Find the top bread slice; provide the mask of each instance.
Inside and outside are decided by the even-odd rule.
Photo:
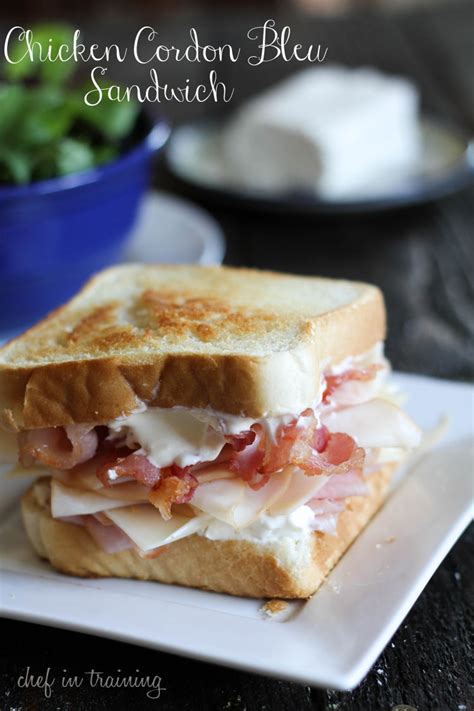
[[[385,337],[385,312],[382,294],[376,287],[361,283],[223,267],[127,265],[108,269],[94,276],[72,300],[0,350],[0,422],[5,429],[17,430],[82,423],[104,423],[135,410],[144,403],[162,407],[179,406],[205,408],[254,418],[300,412],[313,404],[319,393],[321,369],[368,350]]]

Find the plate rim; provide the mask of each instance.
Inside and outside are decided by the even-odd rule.
[[[181,262],[185,264],[218,265],[222,264],[226,250],[226,245],[224,233],[218,221],[211,213],[201,206],[169,190],[160,188],[150,187],[143,196],[139,209],[138,219],[134,225],[128,238],[123,258],[120,263],[132,263],[138,261],[145,263],[164,263],[156,260],[147,261],[142,254],[139,260],[137,256],[139,251],[134,243],[142,228],[140,224],[141,211],[148,209],[151,204],[156,208],[163,204],[180,214],[184,213],[189,221],[198,222],[199,226],[199,237],[201,250],[197,261]],[[166,233],[160,237],[165,238]]]

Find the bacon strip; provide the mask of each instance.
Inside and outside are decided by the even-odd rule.
[[[358,448],[353,438],[344,433],[330,433],[325,426],[317,427],[317,421],[310,409],[301,414],[306,420],[303,424],[300,418],[279,428],[274,442],[269,439],[259,425],[254,427],[255,436],[253,442],[244,448],[233,453],[228,464],[229,469],[248,483],[251,488],[257,490],[266,484],[271,474],[284,468],[289,465],[297,466],[309,476],[324,474],[328,475],[345,473],[351,470],[362,471],[365,454],[363,448]]]
[[[290,463],[300,468],[309,476],[323,474],[327,475],[342,474],[351,470],[362,472],[366,452],[362,448],[358,448],[354,440],[348,435],[344,433],[331,433],[323,426],[312,433],[309,429],[305,435],[296,440],[291,452]]]
[[[253,443],[256,437],[256,431],[252,429],[236,435],[226,435],[225,437],[226,441],[230,444],[235,451],[241,451]]]
[[[107,460],[98,467],[97,472],[97,476],[105,487],[111,486],[111,482],[114,481],[114,477],[110,475],[110,471],[119,478],[127,478],[131,477],[137,481],[147,486],[154,487],[159,481],[161,476],[160,469],[150,462],[148,458],[144,455],[133,453],[126,456]]]
[[[24,431],[19,434],[19,456],[21,464],[25,466],[30,466],[36,462],[52,468],[67,470],[92,458],[97,450],[98,438],[93,426],[89,425],[70,425],[72,426],[48,428]]]
[[[148,498],[150,502],[158,509],[165,520],[169,520],[172,515],[172,504],[178,504],[187,503],[191,500],[193,492],[197,485],[197,481],[192,477],[188,475],[182,478],[173,475],[162,478],[158,486],[151,491]]]
[[[301,434],[302,430],[297,426],[297,419],[288,425],[284,425],[279,428],[277,433],[275,442],[270,441],[268,437],[265,448],[265,453],[262,466],[260,471],[264,473],[271,473],[282,470],[288,464],[293,447],[296,441]]]
[[[323,393],[322,402],[326,404],[336,389],[343,384],[351,380],[364,381],[372,380],[376,376],[377,372],[383,368],[383,366],[379,364],[372,364],[363,369],[350,369],[335,375],[325,375],[325,389]]]
[[[264,486],[269,481],[269,476],[266,472],[262,471],[265,455],[265,444],[262,430],[259,426],[254,432],[255,436],[253,442],[242,450],[235,452],[228,464],[230,470],[247,482],[252,489],[257,490]]]
[[[337,464],[333,464],[324,456],[325,452],[321,455],[314,450],[309,455],[297,456],[292,459],[292,464],[297,466],[304,471],[307,476],[322,475],[320,474],[331,475],[340,475],[352,470],[361,471],[364,463],[365,451],[361,448],[356,448],[350,458]]]

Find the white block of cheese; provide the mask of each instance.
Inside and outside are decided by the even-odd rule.
[[[237,111],[224,132],[222,146],[225,171],[233,181],[248,188],[276,191],[299,190],[314,191],[327,198],[338,198],[370,192],[396,175],[400,175],[416,166],[421,157],[421,142],[418,116],[419,96],[415,86],[406,79],[387,76],[371,68],[350,69],[337,66],[307,68],[246,103]]]

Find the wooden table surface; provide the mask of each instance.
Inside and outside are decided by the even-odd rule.
[[[285,709],[297,711],[387,711],[402,703],[421,711],[460,711],[474,708],[472,680],[473,529],[451,551],[366,679],[351,693],[320,690],[205,664],[125,644],[14,621],[3,621],[0,684],[0,708],[7,710],[99,709],[160,708],[164,710],[211,709],[232,711]],[[220,223],[229,242],[225,263],[373,281],[384,290],[389,314],[388,354],[396,369],[464,380],[472,379],[474,351],[473,280],[474,187],[457,195],[420,209],[356,219],[299,219],[244,213],[208,205]],[[330,47],[331,60],[351,64],[368,63],[413,77],[421,89],[425,107],[474,133],[473,2],[453,0],[430,9],[381,16],[374,13],[325,21],[286,17],[300,38],[314,38]],[[142,693],[125,688],[98,693],[92,689],[57,690],[49,701],[38,688],[18,689],[17,680],[27,666],[37,671],[49,667],[59,675],[63,670],[80,675],[90,668],[127,674],[161,675],[166,690],[158,701],[148,701]],[[234,14],[219,12],[159,20],[161,34],[178,38],[190,24],[203,28],[203,37],[215,43],[232,41],[269,14],[242,11]],[[119,14],[82,24],[94,35],[119,39],[143,24],[140,15],[126,22]],[[240,99],[295,67],[275,67],[273,63],[260,72],[245,71],[239,78],[227,72],[238,83]],[[206,106],[165,106],[176,121],[204,114]],[[159,169],[156,181],[169,189],[175,185]],[[123,72],[133,75],[134,68],[123,66]]]

